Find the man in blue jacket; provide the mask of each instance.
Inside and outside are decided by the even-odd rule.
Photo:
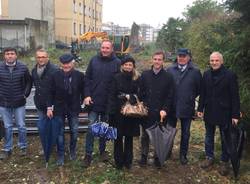
[[[13,115],[15,118],[16,124],[18,128],[18,146],[20,149],[20,155],[25,157],[26,153],[27,143],[26,137],[25,114],[25,109],[26,99],[29,95],[32,87],[32,82],[30,74],[28,69],[26,65],[24,65],[21,61],[17,60],[17,52],[15,48],[6,48],[3,53],[4,57],[4,61],[0,63],[0,112],[4,122],[5,132],[5,141],[3,150],[0,155],[0,159],[5,159],[11,155],[13,144]]]
[[[172,110],[169,114],[168,118],[168,122],[171,126],[176,127],[177,119],[180,119],[181,127],[181,132],[180,153],[180,161],[183,166],[188,163],[187,155],[189,146],[190,128],[192,119],[195,113],[195,98],[199,95],[200,91],[201,79],[202,78],[200,70],[194,66],[191,60],[191,54],[189,50],[185,48],[180,48],[177,52],[177,62],[168,68],[167,67],[167,71],[173,75],[175,82],[175,96]]]
[[[110,86],[113,76],[120,71],[120,61],[115,55],[113,51],[113,46],[112,42],[108,40],[104,40],[101,45],[100,53],[93,57],[90,61],[86,71],[85,82],[85,95],[84,104],[90,108],[89,117],[90,122],[86,137],[86,141],[85,150],[86,151],[84,161],[84,167],[90,166],[92,160],[92,156],[93,148],[94,138],[91,132],[90,125],[98,119],[103,120],[107,120],[106,113],[107,102],[109,91]],[[99,149],[102,161],[107,161],[107,155],[105,151],[106,143],[105,139],[99,138]]]

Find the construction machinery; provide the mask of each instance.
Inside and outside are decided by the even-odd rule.
[[[80,42],[85,42],[94,41],[92,40],[102,41],[106,39],[112,41],[114,46],[114,51],[118,57],[122,57],[130,52],[130,36],[128,35],[109,35],[105,32],[86,32],[86,33],[80,36],[79,39]]]

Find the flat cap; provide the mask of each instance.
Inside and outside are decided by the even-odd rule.
[[[63,54],[63,55],[59,57],[60,62],[63,64],[65,64],[71,62],[73,59],[74,61],[74,56],[71,54],[66,53],[68,54]]]
[[[187,55],[191,56],[191,53],[189,49],[185,48],[179,48],[177,51],[177,55]]]

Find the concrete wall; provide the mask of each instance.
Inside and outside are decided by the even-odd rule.
[[[41,0],[9,0],[9,15],[10,19],[17,19],[21,20],[27,18],[29,18],[41,20]]]
[[[10,19],[15,19],[22,20],[26,18],[48,21],[48,30],[49,32],[48,37],[49,43],[54,43],[55,32],[55,28],[54,13],[55,13],[54,6],[54,0],[9,0],[8,3],[8,14]]]
[[[48,25],[47,21],[43,21],[31,19],[27,19],[23,20],[0,20],[0,47],[4,48],[5,47],[16,47],[21,48],[25,50],[34,49],[38,46],[41,45],[45,47],[46,49],[48,46]]]

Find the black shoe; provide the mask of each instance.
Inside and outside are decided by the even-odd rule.
[[[23,149],[20,149],[19,155],[22,156],[26,156],[27,155],[27,151],[26,148],[21,148]]]
[[[103,162],[107,162],[109,159],[108,152],[104,151],[105,152],[100,153],[100,160]]]
[[[59,157],[56,163],[58,167],[59,166],[63,166],[64,164],[64,157],[63,156],[59,156]]]
[[[76,160],[77,156],[75,151],[71,151],[69,157],[70,155],[70,160]]]
[[[2,151],[0,154],[0,160],[4,160],[10,157],[12,153],[11,151]]]
[[[124,165],[127,170],[130,170],[132,168],[132,164],[128,163],[130,164],[126,164]]]
[[[219,173],[220,175],[225,176],[229,174],[229,169],[230,167],[228,162],[224,162],[222,161],[220,162]]]
[[[159,160],[158,157],[155,157],[154,159],[154,163],[155,167],[160,168],[161,168],[161,165]]]
[[[188,162],[188,160],[186,156],[182,155],[180,157],[180,162],[182,165],[186,165]]]
[[[116,164],[115,167],[117,170],[122,170],[123,169],[123,165],[121,164]]]
[[[92,157],[90,155],[86,155],[83,162],[83,166],[84,168],[88,168],[91,164],[92,160]]]
[[[147,156],[143,155],[142,154],[141,159],[139,162],[139,164],[141,167],[145,167],[147,164]]]

